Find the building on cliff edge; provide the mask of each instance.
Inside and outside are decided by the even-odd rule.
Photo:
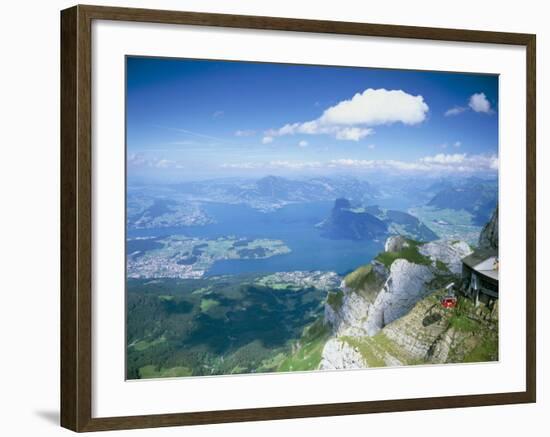
[[[481,302],[485,303],[487,306],[492,307],[494,303],[498,298],[499,290],[499,266],[498,251],[491,249],[478,249],[462,260],[462,268],[463,290],[466,295],[475,300],[476,306]]]

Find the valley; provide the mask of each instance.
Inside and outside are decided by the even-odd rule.
[[[297,343],[303,337],[312,337],[312,329],[321,330],[323,338],[328,337],[328,329],[318,323],[323,313],[326,290],[305,285],[319,278],[319,274],[302,272],[295,282],[290,274],[278,281],[276,276],[249,275],[200,279],[129,279],[127,285],[127,375],[128,379],[159,377],[193,376],[275,371],[289,366]],[[309,368],[315,368],[321,360],[321,351],[318,346],[316,360],[308,363]],[[332,274],[332,283],[338,282]],[[327,282],[324,287],[331,287],[331,283]]]
[[[483,225],[478,224],[481,209],[453,209],[448,205],[437,207],[449,185],[441,187],[421,181],[382,186],[350,178],[297,180],[269,177],[256,181],[211,181],[142,188],[139,196],[128,196],[127,255],[127,378],[138,379],[363,367],[459,361],[475,358],[494,359],[494,347],[481,351],[496,340],[484,323],[476,327],[461,319],[455,322],[450,312],[432,309],[447,283],[460,280],[460,259],[476,248]],[[440,337],[445,333],[462,342],[460,327],[468,323],[469,349],[453,349],[455,355],[428,356],[408,349],[410,343],[400,325],[419,333],[425,329],[417,323],[438,318],[430,329]],[[417,186],[416,202],[398,200],[413,186]],[[459,179],[454,187],[479,189],[479,181],[470,182]],[[469,317],[479,318],[467,302],[461,304]],[[472,332],[482,333],[479,341],[470,338]]]

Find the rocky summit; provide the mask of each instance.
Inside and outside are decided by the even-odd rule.
[[[498,305],[490,309],[483,306],[477,307],[468,299],[459,297],[457,308],[448,309],[441,306],[440,300],[446,293],[445,286],[460,279],[461,259],[473,251],[465,242],[439,240],[426,243],[421,243],[399,236],[392,236],[386,240],[385,250],[369,264],[360,268],[346,276],[338,292],[331,293],[325,306],[325,323],[331,327],[332,336],[324,346],[320,369],[342,369],[432,363],[494,360],[497,354],[498,334]]]

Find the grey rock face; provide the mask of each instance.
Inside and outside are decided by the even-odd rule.
[[[404,237],[400,236],[390,236],[386,241],[384,250],[386,251],[384,252],[398,252],[409,246],[409,244]]]
[[[427,302],[421,301],[406,315],[383,328],[383,333],[390,340],[413,361],[427,361],[444,362],[449,352],[450,342],[447,337],[448,325],[445,312],[438,307],[433,307],[431,302]]]
[[[479,245],[481,248],[494,249],[498,250],[499,237],[498,230],[498,205],[492,216],[490,221],[485,225],[480,234]]]
[[[335,315],[333,324],[333,332],[337,335],[350,335],[355,336],[366,335],[366,326],[365,324],[371,309],[372,304],[361,296],[345,288],[344,291],[344,299],[343,304],[339,311]]]
[[[451,242],[443,240],[437,240],[423,245],[419,247],[419,252],[423,255],[427,256],[434,262],[438,260],[446,264],[450,271],[455,274],[461,274],[462,264],[461,260],[472,252],[472,250],[468,244],[462,241]]]
[[[432,281],[442,275],[460,274],[462,267],[461,259],[473,251],[467,243],[460,241],[454,242],[439,240],[418,246],[418,252],[433,261],[430,265],[419,264],[400,258],[394,260],[389,269],[376,260],[370,263],[381,281],[376,284],[377,290],[352,290],[343,282],[341,288],[343,294],[342,305],[336,309],[327,304],[325,308],[325,321],[331,324],[334,337],[327,342],[324,348],[320,368],[324,369],[355,368],[369,367],[359,351],[341,339],[345,336],[354,337],[375,356],[374,363],[392,366],[415,362],[445,362],[454,337],[444,320],[426,324],[426,312],[433,312],[433,303],[427,304],[425,298],[433,293]],[[385,246],[386,251],[399,252],[410,244],[404,237],[396,236],[387,239]],[[385,349],[384,341],[380,342],[378,333],[392,343],[397,350]],[[440,263],[444,263],[448,270],[441,267]],[[427,307],[417,307],[421,304]]]
[[[319,368],[321,370],[350,369],[358,369],[368,367],[361,355],[361,354],[348,344],[336,338],[332,338],[326,343],[323,352],[323,356]]]
[[[338,336],[344,335],[357,336],[367,335],[367,321],[374,302],[377,296],[383,289],[382,285],[386,282],[389,272],[384,265],[377,261],[371,263],[374,275],[375,274],[380,284],[379,289],[375,289],[373,293],[365,293],[364,290],[352,290],[343,280],[340,288],[343,293],[343,301],[341,307],[336,309],[327,303],[325,306],[325,322],[331,324],[333,333]]]
[[[386,325],[407,313],[414,305],[418,301],[431,291],[427,289],[426,285],[434,276],[431,269],[428,266],[415,264],[403,259],[397,259],[392,264],[390,270],[390,275],[385,284],[383,289],[372,306],[366,325],[368,335],[373,336]]]

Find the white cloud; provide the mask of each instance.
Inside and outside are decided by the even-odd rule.
[[[491,105],[484,92],[475,93],[469,97],[468,106],[456,106],[447,110],[444,115],[447,116],[455,116],[467,111],[472,110],[475,112],[479,112],[489,114],[495,113],[491,106]]]
[[[345,127],[337,131],[335,135],[336,139],[341,140],[348,140],[357,141],[363,138],[372,133],[372,129],[355,127]]]
[[[264,136],[262,139],[262,144],[269,144],[273,142],[274,140],[273,136]]]
[[[347,158],[341,158],[339,159],[330,160],[327,165],[330,167],[334,167],[338,166],[345,167],[357,167],[374,168],[377,161],[371,160],[359,160]]]
[[[167,168],[172,167],[176,165],[176,162],[171,160],[163,159],[162,159],[155,162],[154,165],[157,168]]]
[[[221,165],[222,168],[235,169],[281,169],[300,170],[308,168],[323,168],[323,163],[316,161],[298,161],[276,160],[266,162],[252,162],[230,163],[225,163]]]
[[[221,168],[230,169],[252,169],[261,168],[264,166],[260,163],[246,162],[243,162],[239,163],[225,163],[220,165]]]
[[[469,155],[465,153],[461,154],[437,154],[433,156],[424,157],[419,160],[421,163],[429,166],[431,170],[438,171],[465,172],[484,172],[498,170],[499,164],[498,155]]]
[[[451,164],[460,163],[464,161],[466,154],[445,154],[441,153],[433,156],[425,157],[420,159],[421,162],[428,163],[447,164]]]
[[[300,142],[299,140],[298,146],[301,147],[307,147],[309,143],[306,141],[305,140],[301,140]]]
[[[361,93],[357,93],[349,100],[342,101],[324,111],[320,119],[321,123],[332,125],[366,125],[371,126],[387,124],[398,122],[409,125],[413,125],[424,121],[429,108],[421,95],[413,96],[401,90],[371,89],[370,88]]]
[[[356,160],[347,158],[349,159],[337,159],[329,161],[330,162],[326,165],[331,168],[336,168],[340,167],[347,168],[353,168],[365,170],[389,170],[410,171],[429,170],[429,166],[425,164],[416,162],[409,162],[394,160]]]
[[[307,168],[318,168],[323,167],[321,163],[316,161],[310,162],[305,162],[285,161],[279,160],[281,161],[272,161],[268,163],[268,167],[273,168],[298,169],[296,170]]]
[[[479,93],[476,93],[471,96],[469,100],[469,106],[473,111],[478,112],[488,113],[492,113],[491,105],[486,96],[483,92]]]
[[[435,154],[437,155],[424,157],[416,161],[409,162],[396,160],[363,160],[343,159],[333,160],[329,162],[328,167],[345,167],[349,168],[389,170],[402,171],[412,171],[435,172],[465,173],[484,172],[498,170],[498,157],[495,155],[478,155],[456,154]]]
[[[246,130],[239,130],[235,131],[234,135],[238,137],[247,137],[255,135],[256,132],[254,130],[250,130],[244,129]]]
[[[429,108],[421,95],[413,96],[401,90],[367,89],[361,93],[357,93],[350,100],[344,100],[325,110],[321,116],[317,119],[305,122],[289,123],[278,129],[272,129],[265,132],[269,137],[299,134],[316,135],[322,134],[331,135],[340,140],[358,141],[374,132],[371,126],[385,125],[399,122],[408,125],[418,124],[425,120]]]
[[[367,148],[373,150],[377,147],[376,146],[375,144],[370,144],[366,147],[369,147]]]
[[[266,133],[271,136],[279,136],[299,134],[326,134],[334,132],[334,127],[321,126],[317,121],[308,121],[310,122],[286,124],[282,127],[278,129],[272,129],[267,131]]]
[[[145,165],[147,163],[147,159],[142,155],[141,154],[129,153],[127,157],[127,163],[128,165],[137,166]]]
[[[318,121],[314,120],[309,122],[288,124],[278,129],[267,130],[266,134],[273,137],[277,136],[292,135],[297,134],[314,135],[323,134],[332,135],[339,140],[348,140],[357,141],[374,132],[372,129],[368,128],[341,126],[336,126],[324,125]]]
[[[461,147],[462,143],[459,141],[457,141],[453,143],[453,145],[456,149],[457,148]]]
[[[449,109],[443,114],[446,116],[453,116],[458,115],[468,110],[468,108],[466,107],[456,106],[454,107]]]
[[[493,172],[498,169],[498,157],[494,155],[441,154],[424,157],[415,161],[385,160],[366,160],[346,158],[333,159],[325,162],[313,161],[287,161],[283,160],[264,162],[248,162],[224,164],[220,167],[234,169],[284,169],[293,170],[316,169],[349,169],[369,171],[376,170],[404,172],[456,173]]]
[[[161,158],[161,159],[154,157],[147,157],[141,154],[132,153],[128,155],[127,161],[128,165],[136,167],[146,167],[157,168],[161,169],[178,167],[178,163],[175,161]]]

